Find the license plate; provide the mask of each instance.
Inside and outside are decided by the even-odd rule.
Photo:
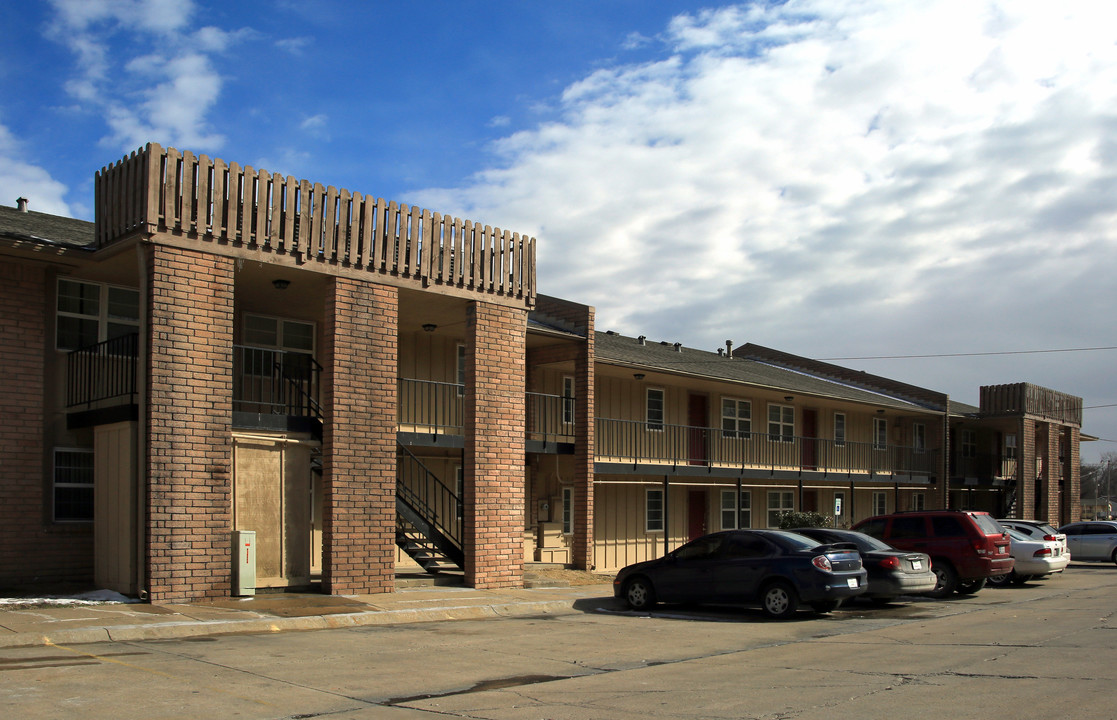
[[[923,560],[911,560],[911,566],[913,570],[923,570]]]
[[[849,588],[858,588],[858,578],[848,578],[847,583]]]

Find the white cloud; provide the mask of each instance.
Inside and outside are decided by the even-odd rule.
[[[13,136],[6,126],[0,124],[0,203],[15,207],[17,198],[23,197],[29,200],[29,210],[66,216],[71,216],[71,210],[64,199],[68,188],[62,183],[56,180],[44,169],[31,163],[26,156],[26,151]]]
[[[947,0],[923,3],[806,1],[711,10],[677,18],[665,29],[662,58],[654,62],[596,71],[564,90],[559,118],[507,137],[493,147],[501,164],[477,174],[465,189],[427,191],[421,202],[539,235],[540,291],[594,304],[599,327],[666,337],[713,349],[731,336],[813,355],[859,355],[1080,346],[1117,334],[1110,289],[1097,270],[1117,264],[1117,142],[1113,141],[1117,100],[1117,3]],[[1098,372],[1071,370],[1084,357],[1064,357],[1062,378],[1047,366],[1003,363],[987,376],[977,364],[944,377],[924,365],[909,380],[976,399],[976,385],[1025,380],[1117,402],[1117,389]]]
[[[224,141],[223,136],[211,130],[208,115],[218,101],[223,82],[210,59],[211,53],[219,53],[251,32],[246,30],[228,32],[209,26],[190,32],[195,7],[189,0],[51,0],[57,14],[49,34],[72,50],[76,57],[76,75],[66,81],[65,88],[84,108],[102,114],[111,133],[102,141],[126,151],[152,141],[183,146],[202,151],[219,149]],[[114,36],[125,32],[140,42],[113,43]]]

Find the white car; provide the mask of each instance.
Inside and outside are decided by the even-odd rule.
[[[1007,519],[999,519],[998,523],[1004,527],[1014,529],[1034,540],[1054,541],[1060,543],[1063,553],[1069,559],[1073,559],[1068,546],[1067,535],[1059,531],[1049,524],[1041,521],[1033,520]]]
[[[1005,527],[1010,540],[1010,551],[1015,561],[1013,570],[1009,574],[990,577],[988,583],[995,586],[1002,586],[1010,583],[1018,585],[1033,579],[1037,579],[1061,572],[1069,565],[1070,560],[1069,555],[1064,554],[1060,542],[1052,540],[1033,539],[1015,529]]]
[[[1117,521],[1082,521],[1071,523],[1063,526],[1058,530],[1067,536],[1069,546],[1076,560],[1083,561],[1117,562]]]

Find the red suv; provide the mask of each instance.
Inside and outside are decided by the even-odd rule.
[[[1012,572],[1014,561],[1010,553],[1010,540],[1002,527],[988,513],[975,511],[933,510],[896,513],[869,518],[854,525],[852,529],[875,537],[898,549],[925,553],[932,558],[932,569],[938,578],[937,587],[926,595],[938,598],[945,597],[956,591],[962,594],[972,594],[983,588],[988,577]]]

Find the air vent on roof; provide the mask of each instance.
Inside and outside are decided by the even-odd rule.
[[[28,212],[28,199],[24,197],[19,197],[17,200],[17,207],[18,211],[24,213]]]
[[[677,342],[673,344],[674,349],[677,353],[682,351],[682,344],[678,342]]]
[[[643,345],[647,344],[646,343],[646,336],[642,335],[640,335],[637,339],[638,344]]]
[[[727,340],[725,344],[726,346],[726,355],[732,358],[733,348],[733,344],[732,340]]]
[[[608,330],[607,332],[606,330],[606,335],[613,336],[615,336],[619,334],[618,332],[612,330]]]

